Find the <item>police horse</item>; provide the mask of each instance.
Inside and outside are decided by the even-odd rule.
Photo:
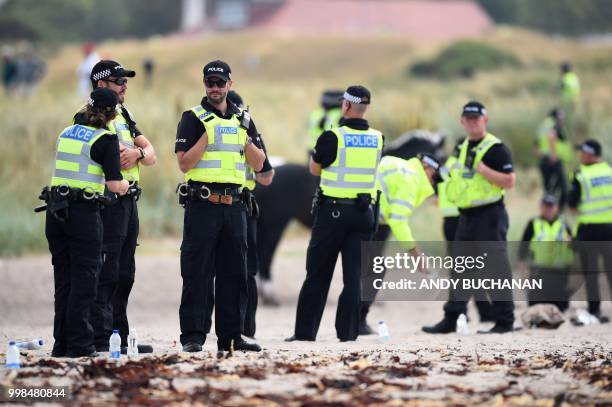
[[[310,213],[312,198],[319,184],[319,178],[311,175],[307,165],[287,163],[275,167],[275,177],[273,183],[269,186],[258,186],[254,191],[260,210],[260,215],[258,223],[258,254],[260,266],[259,272],[261,281],[260,288],[263,303],[269,305],[277,304],[270,291],[271,273],[271,267],[277,246],[288,224],[294,219],[307,228],[311,228],[313,224],[313,218]],[[385,147],[383,154],[408,159],[413,157],[422,152],[431,153],[443,160],[443,147],[445,139],[441,134],[420,130],[414,130],[403,134]],[[377,240],[385,240],[387,236],[381,236]]]

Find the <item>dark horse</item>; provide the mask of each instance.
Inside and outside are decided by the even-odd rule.
[[[260,276],[263,281],[271,279],[271,266],[275,251],[285,229],[291,220],[295,219],[308,228],[312,227],[313,219],[310,213],[312,198],[319,184],[319,178],[311,175],[306,165],[288,163],[275,167],[275,175],[273,183],[267,187],[259,185],[254,191],[260,208],[260,217],[258,223],[258,253],[260,264]],[[411,158],[422,152],[428,152],[442,158],[444,138],[438,134],[420,130],[416,130],[404,134],[389,144],[383,151],[383,155],[390,155],[406,159]]]

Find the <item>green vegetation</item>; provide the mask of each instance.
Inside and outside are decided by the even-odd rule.
[[[462,41],[451,44],[437,56],[431,60],[419,62],[413,65],[410,69],[410,73],[417,76],[447,79],[455,77],[470,78],[477,72],[494,70],[509,67],[516,68],[520,67],[520,61],[513,54],[498,49],[483,43],[474,41]]]
[[[0,8],[0,40],[26,39],[44,42],[95,40],[130,37],[143,37],[175,31],[179,25],[181,1],[155,0],[54,0],[50,1],[30,0],[8,0],[6,4]]]
[[[591,136],[603,140],[605,153],[612,154],[612,66],[609,47],[582,46],[570,41],[553,40],[526,32],[503,30],[481,42],[489,46],[514,55],[521,61],[521,67],[478,72],[471,78],[457,78],[444,81],[426,80],[405,74],[405,67],[437,54],[446,44],[432,48],[393,38],[351,39],[341,38],[260,38],[243,34],[222,35],[196,39],[176,38],[102,43],[99,51],[140,72],[129,83],[127,104],[143,132],[156,145],[158,165],[143,169],[143,195],[139,203],[142,239],[181,235],[183,211],[177,203],[174,188],[181,179],[174,154],[176,127],[182,111],[198,103],[203,94],[201,71],[205,62],[217,58],[227,60],[234,70],[234,87],[251,107],[251,112],[271,154],[284,157],[295,162],[305,162],[308,139],[306,128],[308,114],[316,106],[321,90],[361,83],[372,89],[373,101],[369,117],[373,126],[381,129],[390,140],[415,127],[443,131],[449,136],[448,149],[462,133],[458,120],[461,106],[470,98],[480,99],[489,109],[491,131],[509,144],[520,170],[517,189],[508,195],[511,224],[510,238],[519,238],[526,219],[534,214],[540,194],[538,173],[533,169],[533,141],[538,127],[546,112],[557,103],[558,62],[570,57],[577,67],[583,88],[583,98],[578,108],[576,141]],[[69,124],[74,113],[82,105],[76,96],[75,69],[82,57],[78,46],[63,47],[48,63],[49,71],[34,97],[27,99],[0,97],[0,119],[4,147],[0,151],[0,256],[45,250],[44,215],[32,213],[41,187],[49,183],[55,140],[60,131]],[[427,206],[414,221],[415,234],[423,239],[441,239],[438,211]],[[145,56],[153,56],[158,64],[153,88],[146,90],[140,65]]]
[[[561,34],[568,36],[603,33],[612,33],[612,8],[608,0],[478,0],[496,22],[521,26],[549,33]]]

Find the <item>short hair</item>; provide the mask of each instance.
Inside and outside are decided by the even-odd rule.
[[[358,104],[347,101],[349,104],[351,108],[351,109],[360,114],[364,114],[367,110],[368,109],[368,105],[366,104]]]

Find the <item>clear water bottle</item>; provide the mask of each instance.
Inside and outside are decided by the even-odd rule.
[[[44,344],[44,340],[40,339],[32,339],[34,340],[17,342],[16,344],[17,348],[27,350],[36,350],[41,349]]]
[[[119,359],[121,354],[121,339],[119,333],[119,331],[115,329],[112,334],[109,340],[109,346],[110,358],[113,359]]]
[[[137,334],[135,329],[130,329],[130,331],[127,340],[128,344],[127,351],[127,356],[130,358],[134,358],[138,357],[138,347]]]
[[[459,316],[456,323],[456,333],[459,335],[468,335],[469,333],[469,329],[468,327],[466,315],[462,313]]]
[[[6,356],[6,368],[11,369],[16,369],[20,368],[20,355],[19,350],[16,345],[15,341],[9,341]]]
[[[379,340],[386,340],[390,339],[389,329],[388,328],[384,321],[380,320],[378,324],[378,334]]]

